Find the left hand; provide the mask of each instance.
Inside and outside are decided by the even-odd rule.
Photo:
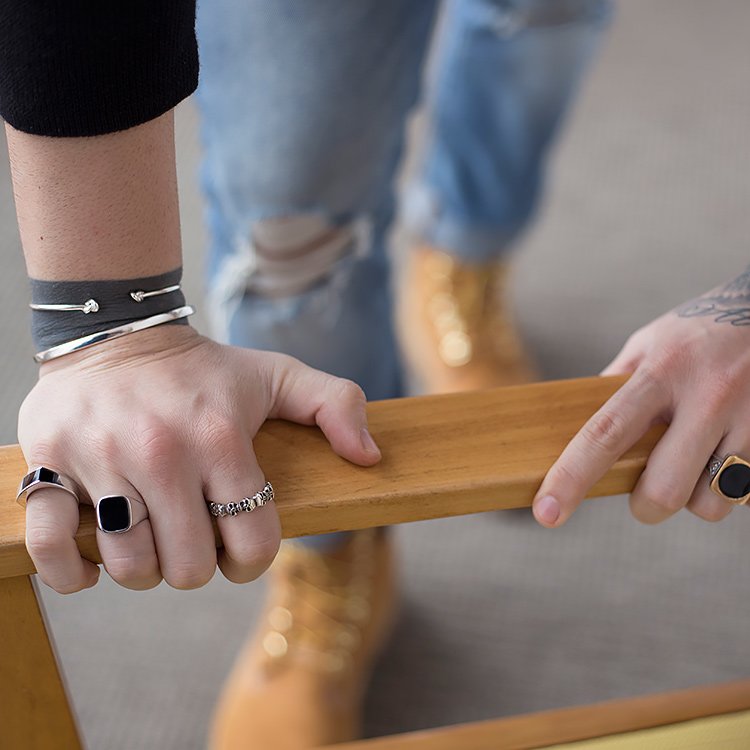
[[[546,475],[532,505],[538,523],[551,529],[565,523],[598,480],[656,423],[668,423],[668,428],[648,458],[647,465],[630,497],[630,510],[637,520],[651,524],[662,522],[684,507],[706,521],[721,521],[735,506],[712,492],[705,468],[712,454],[750,457],[750,269],[732,281],[668,313],[635,332],[602,375],[632,374],[628,380],[574,437]]]

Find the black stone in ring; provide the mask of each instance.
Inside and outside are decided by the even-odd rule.
[[[103,496],[97,504],[96,509],[97,523],[99,528],[106,533],[121,533],[127,531],[132,527],[133,517],[130,498],[118,495]]]
[[[719,489],[727,496],[733,498],[738,499],[750,494],[750,468],[742,464],[733,464],[724,469],[720,472],[718,481]]]
[[[743,504],[750,500],[750,464],[738,456],[731,455],[721,459],[713,455],[708,467],[711,480],[711,489],[715,492],[729,501],[738,504]]]

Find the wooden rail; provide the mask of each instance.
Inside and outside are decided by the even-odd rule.
[[[383,452],[383,461],[372,469],[356,467],[333,454],[319,429],[269,420],[254,441],[260,464],[275,488],[285,538],[496,510],[529,506],[545,474],[571,437],[625,380],[619,377],[558,381],[482,392],[377,402],[369,405],[370,427]],[[13,501],[19,479],[28,469],[18,446],[0,447],[0,578],[32,573],[35,569],[24,547],[24,511]],[[645,465],[646,459],[662,430],[655,428],[615,464],[590,494],[594,497],[630,492]],[[100,563],[95,538],[95,524],[91,507],[82,507],[78,544],[86,558]]]
[[[354,466],[335,455],[318,429],[276,421],[267,422],[254,441],[260,464],[274,485],[285,538],[361,528],[530,505],[545,473],[577,430],[621,386],[624,378],[590,378],[509,388],[485,392],[380,402],[369,405],[370,427],[384,454],[380,465],[366,469]],[[14,502],[16,487],[27,466],[18,446],[0,447],[0,731],[0,747],[74,750],[80,747],[74,716],[67,700],[64,683],[30,578],[35,568],[24,547],[24,510]],[[627,493],[632,489],[663,429],[655,428],[621,458],[591,492],[591,497]],[[84,557],[99,563],[92,508],[82,505],[77,541]]]
[[[745,733],[750,724],[750,679],[660,694],[608,701],[592,705],[550,710],[523,715],[427,730],[330,746],[322,750],[532,750],[542,748],[556,748],[560,745],[621,735],[624,740],[633,733],[632,747],[638,750],[666,750],[679,747],[694,750],[729,750],[750,748],[750,736]],[[693,735],[691,744],[673,741],[668,729],[654,734],[653,739],[647,730],[662,728],[678,729],[678,733],[696,728],[685,724],[713,718],[712,733],[697,732],[699,736],[707,734],[703,743]],[[715,717],[726,716],[731,729],[725,742],[719,736],[723,722],[715,722]],[[730,725],[738,719],[742,721],[740,743],[736,744],[737,728]],[[589,750],[597,750],[593,744]]]

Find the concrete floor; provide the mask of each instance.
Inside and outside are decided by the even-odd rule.
[[[750,607],[745,550],[750,529],[750,513],[738,510],[723,523],[710,526],[685,513],[660,527],[640,527],[629,517],[624,497],[588,504],[566,528],[550,533],[514,516],[474,517],[409,525],[396,530],[402,557],[404,608],[397,634],[376,675],[367,705],[367,733],[375,735],[750,676]],[[554,159],[544,210],[518,256],[513,290],[521,327],[548,378],[594,374],[612,358],[630,332],[668,309],[742,270],[750,259],[750,54],[747,43],[750,5],[740,0],[629,0],[623,4]],[[259,610],[264,584],[236,587],[219,578],[196,592],[177,592],[164,585],[149,593],[131,593],[104,580],[96,589],[66,598],[47,592],[45,598],[87,742],[95,750],[202,748],[211,706],[234,653]],[[36,377],[26,327],[26,289],[7,173],[0,175],[0,215],[5,251],[0,317],[3,389],[0,398],[0,442],[15,442],[15,412]],[[180,108],[179,141],[188,298],[200,299],[203,238],[194,172],[197,162],[195,113],[190,103]]]

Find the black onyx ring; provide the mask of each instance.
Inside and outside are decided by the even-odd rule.
[[[274,491],[270,482],[266,482],[265,486],[261,490],[250,497],[244,497],[240,501],[227,503],[225,504],[213,502],[208,503],[209,512],[215,517],[235,516],[242,512],[250,512],[274,500]]]
[[[104,533],[124,533],[148,517],[148,510],[143,502],[121,495],[110,495],[99,498],[96,504],[97,527]]]
[[[735,455],[729,455],[723,458],[712,455],[706,469],[709,475],[711,490],[724,499],[731,503],[742,506],[750,501],[750,462]]]
[[[47,467],[40,466],[32,470],[24,476],[19,485],[17,493],[16,500],[20,505],[25,506],[29,496],[36,490],[44,488],[51,488],[60,489],[70,494],[78,503],[80,491],[78,487],[73,480],[61,473]]]

